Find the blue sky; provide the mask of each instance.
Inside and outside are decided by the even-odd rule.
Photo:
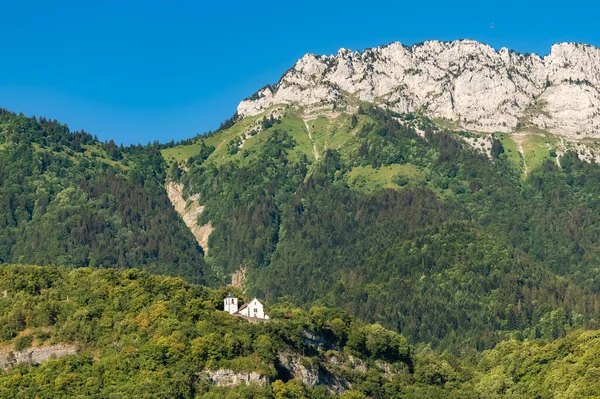
[[[232,115],[238,102],[269,82],[273,83],[306,52],[331,54],[339,48],[361,49],[395,41],[410,44],[432,39],[445,40],[468,38],[485,42],[496,48],[507,47],[522,52],[548,53],[553,42],[574,41],[600,46],[600,31],[597,20],[600,10],[599,3],[583,1],[556,2],[548,1],[470,1],[445,2],[357,1],[224,1],[218,2],[150,1],[22,1],[0,0],[0,37],[4,38],[0,67],[0,107],[27,114],[56,118],[75,129],[83,128],[105,140],[112,139],[124,143],[179,140],[218,127],[220,122]]]

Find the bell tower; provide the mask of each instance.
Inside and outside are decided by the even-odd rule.
[[[238,299],[230,292],[224,300],[224,310],[230,313],[231,314],[237,313],[238,309]]]

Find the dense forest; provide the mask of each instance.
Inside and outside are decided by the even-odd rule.
[[[313,307],[308,312],[283,304],[269,307],[271,322],[255,324],[222,311],[222,301],[228,291],[224,288],[217,290],[187,283],[182,279],[151,275],[134,269],[122,272],[84,268],[69,271],[65,268],[6,265],[0,267],[0,290],[7,293],[0,297],[0,358],[7,343],[19,352],[60,343],[75,344],[78,353],[47,361],[36,367],[18,364],[0,372],[0,398],[67,398],[78,397],[101,398],[133,397],[154,398],[299,398],[324,399],[340,395],[344,398],[487,398],[502,397],[525,398],[579,398],[600,394],[598,349],[600,345],[600,332],[579,330],[553,342],[544,340],[504,341],[494,349],[459,358],[448,351],[438,355],[426,348],[412,349],[403,336],[376,325],[364,324],[346,313],[323,307]],[[209,372],[225,369],[240,373],[255,372],[265,378],[261,381],[235,386],[218,386],[210,382]],[[280,362],[283,357],[296,357],[297,367],[320,376],[317,380],[289,376]]]
[[[189,194],[198,193],[206,209],[198,223],[211,221],[216,230],[211,234],[208,262],[222,274],[206,276],[214,285],[223,284],[241,265],[249,268],[248,292],[273,300],[284,298],[298,305],[318,304],[341,308],[369,322],[376,322],[402,333],[413,343],[427,342],[441,349],[467,346],[483,350],[506,338],[557,339],[576,326],[595,326],[600,307],[596,265],[598,260],[600,166],[580,161],[575,152],[562,155],[559,167],[555,160],[547,160],[524,176],[521,168],[510,158],[497,138],[492,144],[491,157],[466,145],[460,136],[439,128],[426,118],[398,115],[365,105],[359,113],[326,131],[333,143],[342,133],[348,137],[336,148],[324,148],[319,159],[310,159],[311,152],[303,152],[303,125],[293,124],[293,110],[250,140],[262,139],[260,143],[224,158],[215,152],[203,161],[191,164],[189,171],[179,176]],[[397,169],[388,186],[369,188],[378,172]]]
[[[281,371],[279,355],[293,356],[307,369],[342,380],[360,391],[396,389],[390,380],[382,387],[375,382],[385,380],[383,367],[398,375],[409,377],[414,371],[413,357],[404,336],[375,325],[367,325],[348,315],[321,307],[314,308],[307,312],[284,305],[270,309],[271,322],[254,324],[223,311],[223,299],[227,293],[226,289],[215,290],[186,283],[183,279],[154,276],[134,269],[122,272],[81,268],[70,271],[64,268],[5,265],[0,267],[0,290],[6,293],[0,300],[0,350],[7,343],[17,350],[63,343],[77,344],[77,354],[46,362],[35,368],[22,363],[0,373],[0,398],[37,398],[79,397],[216,398],[231,390],[250,397],[289,397],[286,391],[322,398],[330,397],[328,389],[304,384]],[[272,385],[262,384],[236,388],[220,388],[209,382],[206,371],[222,369],[238,372],[256,372],[268,381],[280,381]],[[340,359],[356,357],[353,361],[370,370],[366,372],[343,367],[342,361],[328,367],[326,359],[333,357]]]
[[[70,132],[68,127],[53,120],[30,118],[0,109],[0,262],[6,262],[67,265],[71,267],[89,266],[102,268],[113,267],[121,269],[136,267],[156,273],[180,275],[193,282],[202,282],[203,252],[171,206],[163,187],[166,166],[157,148],[136,146],[125,148],[118,146],[112,141],[103,144],[86,132]]]
[[[17,363],[0,373],[0,397],[131,397],[142,391],[148,397],[213,398],[326,398],[338,395],[348,398],[428,397],[586,397],[600,394],[596,374],[600,300],[599,257],[600,249],[600,165],[583,161],[575,151],[555,152],[548,141],[526,169],[525,160],[502,135],[491,135],[489,153],[466,142],[485,148],[472,133],[453,131],[418,114],[399,115],[363,103],[355,113],[306,120],[292,106],[252,118],[232,118],[215,132],[178,143],[123,147],[51,120],[0,112],[0,355],[61,343],[77,347],[77,353],[32,366]],[[203,207],[196,223],[212,225],[206,255],[171,204],[164,186],[166,182],[183,183],[185,197]],[[256,295],[266,301],[273,322],[253,325],[219,310],[229,288],[245,299]],[[259,382],[235,387],[218,386],[209,375],[218,370],[261,375]],[[239,269],[246,270],[242,287],[224,288]]]

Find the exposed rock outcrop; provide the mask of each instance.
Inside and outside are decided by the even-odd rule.
[[[239,269],[232,275],[231,280],[231,285],[234,287],[241,287],[245,284],[247,276],[247,267],[243,265],[241,265]]]
[[[223,369],[212,371],[208,370],[206,372],[211,382],[218,386],[234,386],[243,383],[247,384],[254,383],[265,386],[268,382],[268,378],[256,372],[235,372],[231,370]]]
[[[198,216],[200,216],[204,210],[203,206],[199,205],[197,196],[190,197],[187,201],[183,198],[183,184],[171,182],[166,185],[168,197],[175,209],[180,215],[186,225],[191,231],[198,243],[202,248],[206,255],[208,252],[208,239],[213,230],[214,230],[210,222],[202,226],[198,225]]]
[[[487,45],[469,39],[451,42],[430,41],[409,47],[396,43],[359,52],[342,49],[335,55],[323,56],[308,54],[303,57],[273,86],[267,86],[239,104],[237,110],[241,117],[255,115],[277,104],[296,104],[302,106],[315,106],[341,102],[348,96],[375,103],[399,112],[412,112],[423,108],[429,116],[444,118],[457,122],[465,129],[490,132],[497,131],[511,132],[524,123],[571,138],[600,137],[600,49],[592,46],[569,43],[555,44],[548,55],[541,57],[535,54],[519,54],[504,48],[498,51]]]
[[[51,358],[59,358],[64,356],[76,354],[77,352],[77,346],[73,345],[60,344],[58,345],[52,345],[29,348],[21,351],[0,350],[0,369],[6,369],[21,364],[37,365]]]
[[[330,392],[340,394],[350,388],[350,384],[346,381],[333,375],[325,368],[320,365],[313,365],[307,359],[295,354],[286,352],[282,352],[277,355],[278,370],[281,377],[296,378],[302,381],[303,383],[312,387],[319,385],[326,385]]]

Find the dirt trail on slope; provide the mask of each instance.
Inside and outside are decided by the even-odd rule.
[[[196,195],[191,197],[186,201],[183,197],[183,184],[170,182],[166,186],[167,192],[169,199],[177,212],[182,218],[187,227],[189,228],[198,243],[202,248],[206,255],[208,252],[208,239],[213,230],[214,230],[210,222],[200,227],[197,222],[198,216],[201,215],[204,210],[204,206],[199,205],[198,202],[199,197]],[[189,206],[187,202],[190,201]]]
[[[521,154],[523,161],[523,172],[526,177],[528,174],[528,166],[526,162],[526,159],[523,147],[523,139],[524,139],[526,135],[522,134],[516,134],[512,135],[512,137],[515,141],[518,152]]]
[[[316,161],[317,160],[319,159],[319,155],[317,149],[316,144],[313,139],[309,126],[308,122],[309,121],[305,120],[304,121],[307,131],[308,135],[313,145],[313,153],[315,157]]]

